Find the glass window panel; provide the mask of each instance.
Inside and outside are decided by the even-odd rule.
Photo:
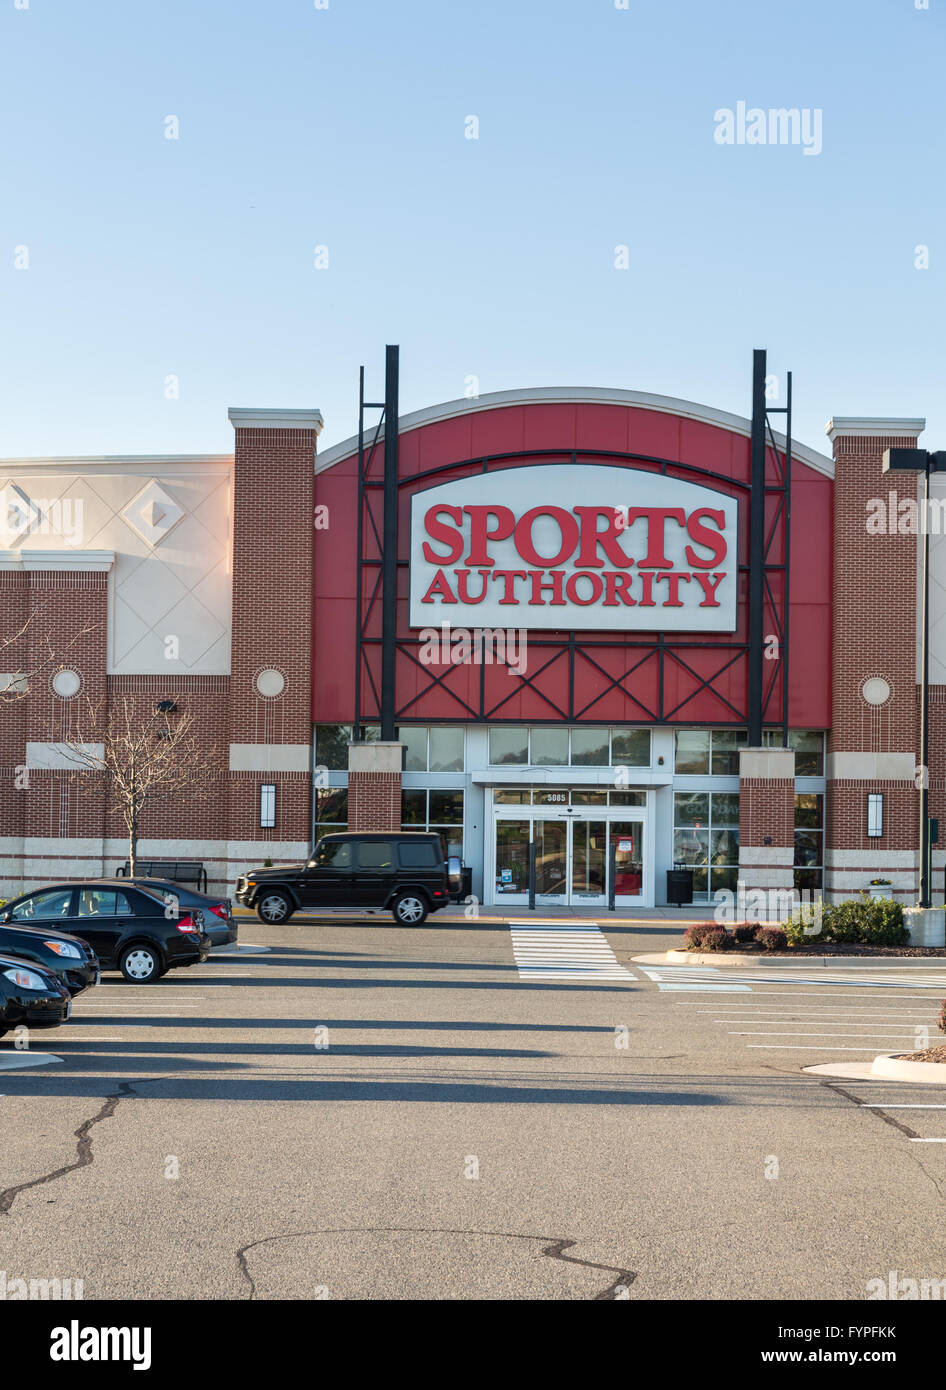
[[[399,741],[406,746],[406,754],[405,771],[427,771],[427,739],[428,731],[426,727],[412,727],[408,726],[399,728]]]
[[[328,788],[316,791],[316,821],[322,823],[347,822],[347,804],[348,792],[346,788]]]
[[[410,842],[401,842],[398,847],[399,860],[401,868],[419,868],[438,867],[439,861],[435,845],[427,840],[421,840],[416,843]]]
[[[530,729],[530,762],[535,765],[544,766],[562,766],[568,764],[569,750],[569,732],[567,728],[545,728],[538,727]]]
[[[318,846],[314,858],[315,863],[319,867],[341,870],[352,868],[353,858],[353,846],[350,840],[333,839],[322,843]]]
[[[426,826],[427,820],[427,792],[422,789],[402,789],[402,824],[412,826],[418,825]]]
[[[315,839],[317,844],[324,836],[331,834],[336,834],[341,832],[347,830],[347,824],[336,824],[317,824],[316,827]]]
[[[675,811],[674,816],[676,826],[687,826],[691,825],[707,827],[709,819],[709,797],[708,793],[688,792],[677,792],[674,797]]]
[[[714,826],[739,826],[739,793],[712,793],[711,801],[712,822]]]
[[[613,729],[611,741],[611,766],[649,767],[651,762],[651,735],[649,729]]]
[[[531,791],[526,789],[519,790],[510,789],[494,790],[493,799],[495,804],[529,804],[531,800]]]
[[[607,728],[592,727],[571,730],[571,765],[607,766],[609,759],[609,732]]]
[[[437,790],[431,789],[429,793],[429,820],[432,825],[440,826],[449,825],[463,825],[463,814],[464,794],[462,790]]]
[[[373,839],[369,841],[361,841],[356,843],[356,867],[360,870],[376,870],[391,869],[394,865],[394,848],[392,842]]]
[[[712,730],[712,761],[711,768],[713,775],[739,775],[739,747],[745,745],[747,738],[747,731],[733,730]]]
[[[795,776],[824,776],[824,734],[819,731],[805,731],[791,730],[789,734],[790,746],[795,749]]]
[[[823,798],[821,794],[806,793],[795,796],[794,825],[799,828],[821,828],[823,824]]]
[[[112,890],[108,890],[84,888],[79,891],[78,900],[78,914],[79,918],[97,916],[116,916],[116,893]]]
[[[572,805],[605,805],[607,802],[607,793],[604,791],[573,790],[571,795]]]
[[[334,771],[348,771],[348,745],[352,739],[352,726],[344,725],[320,724],[316,726],[316,764]]]
[[[710,893],[714,893],[719,890],[728,890],[734,893],[737,891],[737,885],[739,871],[738,867],[713,867],[710,871]]]
[[[566,866],[567,862],[567,826],[564,820],[537,820],[533,824],[533,835],[535,847],[535,889],[537,895],[550,896],[564,896],[567,888]]]
[[[794,889],[799,892],[810,892],[816,894],[820,894],[822,890],[823,871],[820,867],[816,868],[796,868],[794,870]]]
[[[523,728],[491,728],[489,732],[489,761],[492,766],[511,764],[525,765],[527,761],[527,730]]]
[[[728,829],[718,830],[714,829],[711,833],[711,862],[715,865],[738,865],[739,859],[739,829]]]
[[[675,771],[679,774],[700,775],[709,773],[710,734],[708,730],[681,729],[675,732]]]
[[[611,791],[609,794],[609,801],[612,806],[646,806],[646,793],[638,791]]]
[[[822,864],[822,847],[823,835],[821,831],[804,830],[795,832],[795,841],[794,864],[801,866],[814,866]]]
[[[363,742],[377,742],[381,741],[381,728],[380,724],[372,725],[362,725]]]
[[[498,820],[496,824],[496,893],[526,893],[528,889],[530,821]]]
[[[552,805],[567,806],[569,802],[569,793],[567,789],[533,789],[533,803],[537,805]]]
[[[706,864],[708,859],[709,833],[708,829],[698,829],[687,827],[674,830],[673,860],[675,865],[688,866]]]
[[[431,726],[429,733],[429,771],[434,772],[462,772],[464,763],[464,730],[460,727],[443,727]]]
[[[704,867],[695,867],[693,871],[694,896],[705,897],[708,890],[708,870]]]
[[[14,920],[42,920],[58,918],[67,916],[70,908],[72,892],[71,888],[44,891],[36,894],[14,909],[12,915]]]

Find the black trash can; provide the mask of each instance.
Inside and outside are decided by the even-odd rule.
[[[472,896],[472,866],[463,866],[461,872],[461,881],[460,902],[465,902],[468,898]]]
[[[668,905],[679,906],[692,905],[693,899],[693,873],[692,869],[681,867],[677,867],[667,871],[667,899]]]

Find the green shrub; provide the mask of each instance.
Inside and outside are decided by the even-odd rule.
[[[871,945],[905,945],[909,939],[909,933],[904,923],[903,906],[888,899],[874,899],[862,892],[856,899],[833,904],[822,905],[822,930],[818,935],[804,929],[814,925],[807,913],[808,921],[797,911],[786,925],[787,941],[793,946],[849,943]]]

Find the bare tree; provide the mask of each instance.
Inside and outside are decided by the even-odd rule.
[[[159,701],[143,711],[139,703],[125,695],[104,710],[88,706],[84,717],[77,718],[73,733],[62,742],[66,755],[80,770],[97,772],[105,777],[107,794],[121,811],[128,837],[130,875],[135,876],[137,865],[137,846],[144,812],[159,804],[183,804],[208,793],[218,769],[214,750],[203,749],[196,733],[194,716],[190,712],[178,713],[170,700]]]
[[[11,662],[19,668],[13,672],[0,673],[0,706],[13,703],[26,697],[37,681],[47,674],[63,668],[63,659],[82,638],[98,627],[97,623],[88,624],[77,630],[63,648],[54,648],[48,624],[40,634],[35,631],[43,621],[42,608],[29,615],[16,632],[0,637],[0,666],[8,665],[7,652],[15,659]],[[21,647],[32,639],[35,651],[26,662],[21,659]]]

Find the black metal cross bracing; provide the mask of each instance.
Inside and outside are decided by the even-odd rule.
[[[640,713],[626,721],[642,725],[710,723],[744,728],[761,744],[762,729],[778,728],[787,744],[792,383],[788,373],[785,406],[769,406],[765,397],[765,351],[754,354],[750,481],[745,482],[681,460],[633,452],[544,448],[479,455],[438,465],[396,479],[397,492],[422,490],[438,481],[493,471],[531,462],[562,463],[603,462],[707,482],[738,497],[742,516],[748,511],[747,547],[738,564],[739,581],[748,584],[746,616],[736,634],[723,634],[718,641],[698,635],[632,632],[584,636],[573,631],[529,633],[529,650],[538,654],[536,667],[518,677],[512,691],[490,700],[483,665],[475,694],[453,690],[447,683],[454,668],[433,669],[419,660],[420,635],[395,631],[392,616],[397,577],[410,562],[392,558],[391,547],[389,409],[393,419],[389,355],[386,402],[365,401],[363,367],[359,383],[355,733],[360,738],[366,722],[390,727],[392,722],[435,724],[455,722],[517,724],[523,721],[506,713],[509,703],[527,686],[548,712],[529,716],[532,723],[598,723],[615,721],[594,711],[612,691],[624,695]],[[399,706],[395,704],[396,673],[400,661],[423,673],[424,685]],[[729,717],[704,720],[692,715],[692,700],[709,689]],[[561,663],[567,670],[565,702],[540,687],[540,678]],[[728,672],[742,667],[744,697],[729,697],[713,686]],[[576,687],[585,668],[603,679],[592,699],[576,699]],[[687,673],[693,686],[668,699],[666,675],[672,668]],[[647,699],[633,679],[656,666],[656,700]],[[434,692],[450,698],[455,710],[430,715],[423,706]],[[777,445],[772,420],[775,415],[785,415],[785,444]],[[608,669],[602,660],[609,653],[620,653],[620,674]],[[370,432],[365,422],[368,411],[381,412]],[[693,663],[711,655],[710,671]],[[387,485],[381,459],[388,465]]]

